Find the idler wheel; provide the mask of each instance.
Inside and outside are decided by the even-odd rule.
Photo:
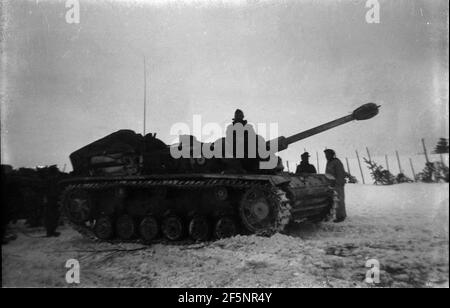
[[[219,239],[224,238],[231,237],[237,234],[237,227],[235,221],[231,217],[225,216],[224,217],[220,217],[217,221],[215,225],[214,232],[214,236]]]
[[[131,216],[127,215],[122,215],[117,219],[116,224],[116,233],[119,238],[123,240],[127,240],[132,238],[135,233],[135,225],[133,220]]]
[[[90,219],[91,209],[91,201],[88,192],[84,190],[76,190],[69,193],[65,199],[64,205],[65,211],[67,216],[70,221],[76,224],[80,224],[85,222]]]
[[[171,216],[166,217],[163,222],[162,225],[162,232],[167,239],[174,241],[181,239],[183,235],[183,224],[182,219],[177,216],[173,215],[169,215]]]
[[[100,218],[96,220],[94,227],[94,232],[99,239],[106,240],[110,239],[113,235],[114,230],[113,229],[113,225],[112,220],[108,217],[100,217]]]
[[[206,241],[209,237],[210,229],[208,221],[206,217],[202,216],[194,216],[191,220],[189,224],[189,234],[192,239],[196,241]]]
[[[141,236],[145,243],[146,242],[150,242],[156,238],[157,238],[159,231],[159,225],[155,217],[151,216],[146,216],[141,222],[139,227],[140,233]]]
[[[245,193],[241,201],[239,211],[241,218],[243,224],[247,230],[253,233],[258,233],[269,232],[276,224],[277,211],[275,202],[268,197],[262,190],[256,189],[251,189]]]

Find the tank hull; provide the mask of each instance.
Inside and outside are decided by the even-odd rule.
[[[327,178],[323,175],[294,175],[285,173],[276,175],[186,174],[169,174],[138,176],[104,177],[87,177],[73,178],[61,183],[65,188],[60,200],[63,211],[74,227],[83,234],[97,240],[118,241],[137,241],[152,242],[164,239],[174,241],[189,239],[199,241],[230,236],[238,233],[268,235],[278,232],[284,232],[288,223],[308,220],[319,221],[326,219],[330,214],[333,207],[333,191]]]

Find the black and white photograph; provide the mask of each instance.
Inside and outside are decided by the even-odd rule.
[[[277,304],[281,297],[276,289],[311,288],[449,288],[449,2],[444,0],[0,0],[0,59],[2,288],[171,288],[166,302],[206,306],[222,303]]]

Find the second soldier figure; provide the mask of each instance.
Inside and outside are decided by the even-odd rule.
[[[297,166],[296,170],[296,174],[307,173],[311,173],[315,174],[317,173],[316,169],[313,165],[309,163],[309,158],[310,156],[308,152],[304,152],[301,156],[301,161],[299,165]]]

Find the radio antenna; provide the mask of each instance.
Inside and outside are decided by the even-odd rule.
[[[146,131],[146,112],[147,94],[147,87],[146,80],[147,76],[146,71],[146,60],[144,55],[144,97],[143,114],[143,137],[145,137]]]

